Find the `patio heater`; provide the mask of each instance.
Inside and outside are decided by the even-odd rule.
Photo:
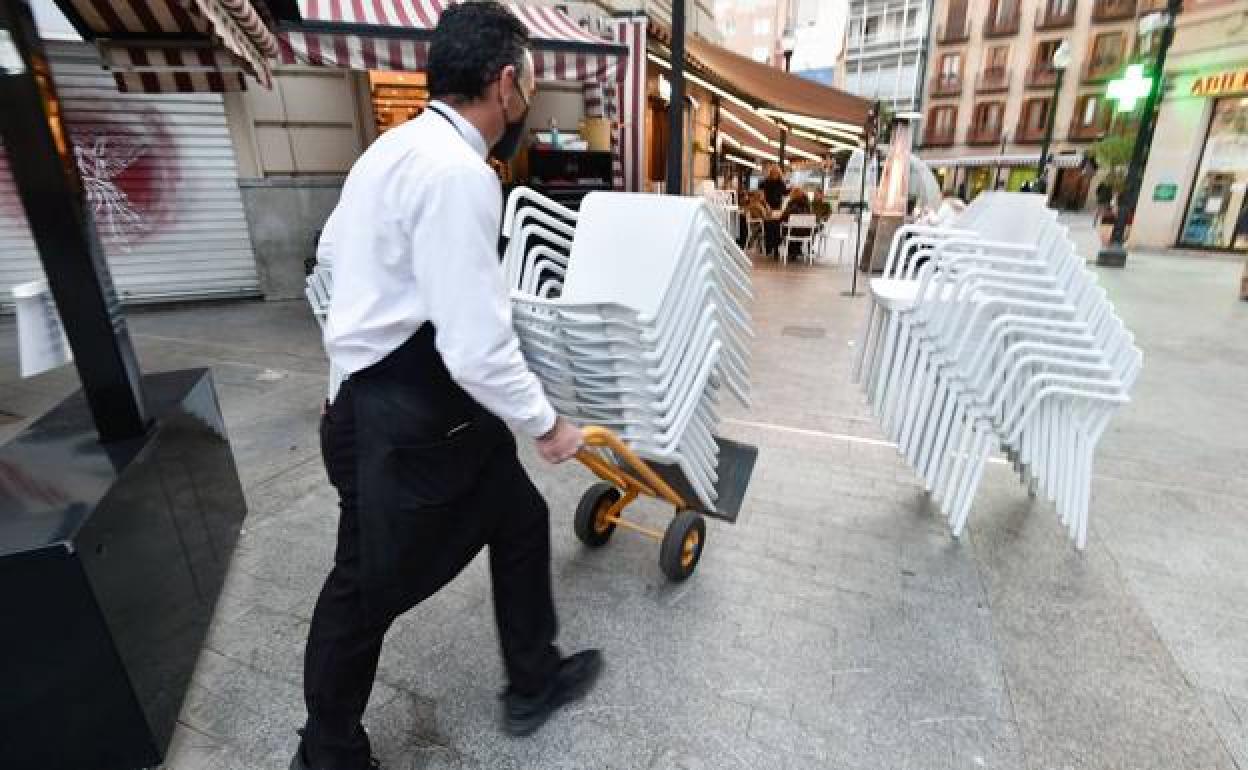
[[[214,609],[246,508],[210,372],[201,369],[142,376],[104,256],[46,55],[27,0],[0,0],[0,131],[16,187],[78,369],[82,388],[0,447],[0,615],[8,632],[0,634],[0,752],[4,768],[56,768],[60,770],[131,770],[161,763]]]
[[[912,121],[919,117],[919,113],[899,113],[894,118],[892,126],[892,138],[889,153],[884,162],[872,208],[873,213],[868,236],[868,248],[864,250],[860,258],[859,269],[865,272],[874,272],[883,270],[894,233],[904,223],[908,210],[909,178],[912,138]]]

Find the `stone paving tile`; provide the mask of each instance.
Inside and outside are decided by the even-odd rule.
[[[1221,290],[1221,267],[1133,256],[1132,269],[1101,275],[1148,356],[1134,401],[1110,427],[1096,466],[1091,544],[1085,554],[1074,553],[1045,501],[1031,501],[1005,467],[990,465],[965,538],[955,541],[895,449],[885,445],[849,373],[865,299],[840,298],[848,273],[817,269],[759,270],[755,405],[749,411],[728,403],[724,433],[764,448],[739,523],[712,523],[704,561],[691,581],[673,587],[658,573],[656,544],[623,531],[599,552],[584,549],[571,533],[571,512],[590,479],[578,466],[542,466],[526,441],[519,450],[551,507],[553,577],[565,650],[601,644],[609,661],[600,688],[531,740],[513,741],[499,732],[497,695],[502,683],[485,558],[479,558],[444,592],[400,620],[391,632],[366,722],[387,768],[902,768],[1228,768],[1244,760],[1245,603],[1248,523],[1243,517],[1248,423],[1240,406],[1248,364],[1244,341],[1225,332],[1248,316],[1247,305],[1202,300]],[[151,368],[212,365],[252,510],[166,770],[285,770],[303,714],[299,668],[311,605],[331,563],[336,504],[318,461],[316,427],[325,365],[316,328],[301,303],[252,303],[140,313],[133,321],[140,353]],[[71,368],[19,384],[9,355],[0,355],[0,410],[21,414],[43,410],[77,384]],[[670,513],[650,503],[632,513],[651,526],[664,526]],[[795,323],[826,328],[823,340],[798,339],[781,333]],[[0,353],[12,353],[11,335],[0,334]]]

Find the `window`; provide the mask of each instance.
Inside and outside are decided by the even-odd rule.
[[[766,63],[770,61],[771,56],[769,47],[764,46],[754,47],[752,54],[752,58],[756,61],[762,63]]]
[[[951,76],[955,77],[961,74],[962,66],[961,53],[950,53],[944,55],[941,60],[940,71],[942,78]]]
[[[1083,97],[1079,114],[1081,127],[1089,127],[1095,125],[1098,108],[1099,98],[1095,95],[1088,95]]]
[[[993,0],[992,12],[991,17],[994,28],[1003,29],[1009,27],[1015,19],[1017,12],[1015,0]]]
[[[736,33],[736,24],[735,19],[730,18],[725,20],[722,27],[722,31],[725,37],[733,37]]]
[[[1052,64],[1053,58],[1062,41],[1059,40],[1049,40],[1038,43],[1035,50],[1034,67],[1037,71],[1052,69]]]
[[[1097,94],[1086,94],[1079,97],[1072,126],[1072,137],[1080,139],[1097,139],[1106,132],[1112,119],[1112,111],[1108,109],[1105,100]]]
[[[930,109],[927,132],[927,139],[929,143],[941,141],[952,142],[956,124],[956,107],[950,106],[940,106]]]
[[[976,105],[971,132],[980,137],[994,137],[1000,134],[1003,109],[1003,104],[999,102],[989,102]]]
[[[759,35],[768,35],[770,32],[770,19],[765,17],[763,17],[754,19],[753,28],[754,34]]]
[[[1101,33],[1095,39],[1088,67],[1088,75],[1094,77],[1111,73],[1118,69],[1121,63],[1124,41],[1124,34],[1120,31]]]
[[[879,35],[880,31],[880,17],[876,16],[866,18],[863,25],[864,33],[864,38],[866,42],[874,42]]]
[[[1022,118],[1019,125],[1021,137],[1037,138],[1043,135],[1047,126],[1050,99],[1046,98],[1035,98],[1027,100],[1024,104]]]

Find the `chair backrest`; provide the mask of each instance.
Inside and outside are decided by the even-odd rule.
[[[815,215],[811,214],[797,214],[790,216],[788,222],[791,228],[814,228],[817,224],[817,219]]]

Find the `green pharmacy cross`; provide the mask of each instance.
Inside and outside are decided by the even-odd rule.
[[[1128,66],[1123,76],[1110,82],[1107,88],[1108,98],[1117,101],[1118,112],[1129,112],[1133,110],[1137,101],[1148,96],[1152,86],[1152,78],[1144,75],[1142,65],[1138,64]]]

